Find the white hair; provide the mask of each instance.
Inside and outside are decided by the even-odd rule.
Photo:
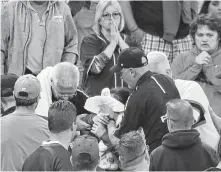
[[[69,88],[71,87],[77,89],[77,88],[79,84],[79,72],[78,67],[73,64],[69,62],[62,62],[57,64],[53,67],[53,68],[52,76],[51,77],[54,83],[59,85],[65,88]]]
[[[120,5],[117,0],[100,0],[98,4],[97,5],[96,9],[95,18],[93,29],[95,32],[95,33],[99,35],[101,30],[101,27],[99,23],[100,18],[101,18],[104,11],[108,6],[112,5],[117,8],[117,9],[121,16],[120,24],[118,30],[119,28],[119,32],[121,32],[124,28],[125,23],[124,18]]]
[[[168,61],[168,59],[166,55],[167,54],[165,54],[162,52],[157,51],[153,51],[147,54],[148,64],[162,63],[163,62]]]

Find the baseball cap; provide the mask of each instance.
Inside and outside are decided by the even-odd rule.
[[[1,97],[8,97],[13,95],[14,87],[16,80],[17,82],[18,77],[17,75],[9,73],[10,74],[7,74],[1,75]]]
[[[86,161],[88,161],[88,163],[93,162],[99,160],[99,147],[98,143],[97,138],[94,137],[89,135],[81,135],[77,137],[76,137],[73,143],[71,143],[72,153],[72,162],[74,162],[78,161],[80,163]],[[85,153],[88,154],[90,157],[90,159],[85,160],[81,158],[79,158],[80,155]]]
[[[34,76],[30,74],[26,74],[28,75],[24,75],[20,77],[19,77],[14,86],[14,93],[15,97],[21,99],[25,100],[29,100],[34,99],[38,97],[41,91],[41,85],[39,80]]]
[[[144,52],[140,49],[136,47],[132,47],[122,50],[118,58],[117,64],[110,69],[113,72],[118,72],[124,68],[139,68],[147,65],[148,64],[148,60]]]

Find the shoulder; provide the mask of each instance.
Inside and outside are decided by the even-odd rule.
[[[99,41],[100,40],[97,35],[98,34],[92,33],[94,34],[91,34],[85,37],[84,38],[82,42],[83,43],[94,43]]]

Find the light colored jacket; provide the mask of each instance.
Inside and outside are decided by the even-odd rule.
[[[14,1],[8,3],[3,7],[1,15],[1,59],[2,65],[4,64],[6,73],[13,73],[19,76],[24,74],[27,58],[27,51],[29,43],[31,39],[31,19],[31,13],[30,9],[27,4],[27,1]],[[68,61],[73,63],[73,60],[78,53],[77,48],[78,43],[77,38],[77,33],[75,25],[72,18],[70,10],[68,6],[65,2],[53,0],[49,2],[49,6],[46,17],[46,39],[43,52],[42,65],[43,69],[49,66],[53,66],[58,63],[62,61]]]
[[[193,81],[191,81],[176,79],[175,82],[175,84],[180,94],[181,98],[181,99],[190,100],[197,102],[200,104],[201,104],[205,111],[204,116],[205,120],[194,128],[200,133],[200,137],[202,141],[203,142],[210,146],[215,150],[218,151],[218,146],[220,138],[219,132],[217,130],[214,124],[212,119],[208,108],[209,106],[209,102],[204,92],[201,87],[197,82]]]
[[[200,85],[205,93],[209,101],[210,105],[216,114],[221,117],[221,79],[216,78],[216,74],[221,73],[221,48],[217,51],[210,55],[212,59],[212,61],[207,65],[199,65],[195,63],[195,59],[198,54],[199,54],[196,48],[194,47],[193,49],[188,52],[183,53],[177,56],[174,60],[171,67],[174,79],[178,79],[189,80],[197,81]]]

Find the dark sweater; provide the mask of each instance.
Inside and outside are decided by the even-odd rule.
[[[200,135],[198,131],[194,129],[190,130],[186,130],[174,132],[166,134],[163,138],[162,145],[153,151],[150,156],[150,166],[149,170],[152,171],[202,171],[210,167],[217,166],[218,162],[218,156],[214,150],[209,146],[201,142],[199,135]]]

